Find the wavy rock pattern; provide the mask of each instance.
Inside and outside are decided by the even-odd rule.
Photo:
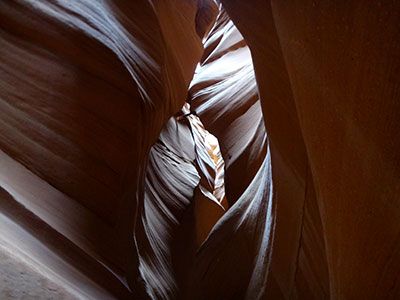
[[[150,296],[155,299],[169,299],[177,297],[178,289],[178,284],[173,260],[178,258],[178,254],[174,254],[174,247],[178,246],[183,243],[182,247],[187,249],[188,255],[190,254],[191,242],[190,238],[179,232],[186,230],[179,227],[184,226],[184,217],[188,210],[200,178],[194,165],[195,157],[194,141],[188,124],[177,121],[175,118],[171,118],[162,132],[158,140],[151,150],[150,157],[146,173],[145,195],[141,212],[140,226],[136,232],[136,238],[139,248],[141,273],[146,284],[147,290]],[[180,259],[184,260],[184,252],[182,251]]]
[[[269,262],[269,251],[273,218],[272,207],[271,165],[263,119],[254,76],[254,72],[250,53],[241,35],[223,9],[205,42],[205,53],[197,69],[189,90],[192,106],[202,120],[208,130],[218,138],[226,165],[225,172],[226,197],[231,207],[218,222],[200,249],[196,258],[192,285],[194,299],[219,299],[242,298],[253,299],[264,296],[263,288]]]
[[[0,146],[3,151],[1,163],[12,170],[1,185],[13,196],[15,205],[21,204],[44,224],[48,225],[48,231],[59,237],[57,253],[62,257],[69,256],[68,244],[72,243],[79,254],[68,263],[86,274],[92,269],[90,277],[120,297],[127,297],[127,281],[139,296],[141,288],[136,246],[132,236],[137,210],[137,203],[144,193],[145,168],[151,146],[156,140],[164,124],[184,103],[189,83],[203,50],[200,33],[206,33],[216,13],[215,4],[211,1],[149,1],[141,0],[133,2],[119,1],[45,1],[1,1],[0,6],[0,66],[1,70],[0,97]],[[32,227],[33,235],[41,230]],[[53,265],[53,271],[59,271],[57,265]],[[42,241],[47,247],[50,241]]]
[[[223,1],[221,1],[248,43],[252,51],[263,110],[270,139],[274,187],[277,209],[274,250],[268,291],[271,297],[299,298],[366,299],[398,298],[400,289],[398,278],[400,263],[398,236],[400,232],[398,199],[399,195],[399,107],[398,94],[400,62],[398,52],[400,40],[399,35],[400,5],[392,1],[367,2],[308,1],[293,3],[278,1]],[[286,233],[293,237],[289,244]],[[291,195],[288,191],[297,192]]]
[[[148,176],[146,183],[147,192],[144,203],[141,232],[138,239],[139,246],[143,243],[148,245],[140,247],[142,273],[151,298],[171,299],[177,297],[179,289],[187,299],[228,299],[234,297],[246,297],[250,299],[262,296],[267,272],[272,219],[272,206],[271,169],[265,130],[254,75],[250,53],[242,37],[225,12],[221,11],[213,28],[204,42],[205,54],[197,69],[189,90],[189,100],[207,129],[219,138],[222,154],[227,163],[225,167],[226,187],[229,192],[228,201],[232,205],[224,215],[225,209],[212,194],[216,179],[215,165],[206,150],[207,145],[201,124],[196,116],[187,116],[187,124],[177,122],[174,118],[170,120],[152,150],[147,172]],[[186,276],[178,274],[179,268],[174,262],[177,250],[174,244],[184,229],[189,233],[179,241],[181,247],[187,249],[186,259],[187,267]],[[199,232],[199,221],[205,229],[218,222],[198,251],[193,243],[196,235],[206,236],[208,231]],[[196,227],[185,221],[185,215],[191,214]],[[203,225],[205,219],[211,225]],[[190,128],[192,135],[186,134]]]
[[[12,0],[0,2],[0,242],[26,265],[39,269],[49,286],[66,287],[61,291],[86,299],[400,299],[399,206],[400,184],[399,177],[399,43],[400,5],[394,1],[300,1],[293,3],[283,1],[143,0]],[[205,129],[218,138],[221,152],[214,161]],[[184,102],[189,102],[193,114],[185,115]]]

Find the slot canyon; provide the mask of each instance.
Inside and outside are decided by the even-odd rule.
[[[296,1],[254,0],[0,0],[0,299],[180,299],[184,300],[273,299],[400,299],[400,2],[392,0],[367,1],[313,0]]]

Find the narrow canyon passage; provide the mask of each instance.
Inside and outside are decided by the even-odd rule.
[[[377,1],[181,0],[0,0],[0,299],[160,299],[164,300],[347,299],[400,299],[400,94],[400,2],[388,0]]]
[[[160,297],[161,285],[165,284],[165,298],[171,297],[171,288],[178,289],[175,269],[188,270],[193,263],[193,257],[194,253],[206,238],[212,227],[228,208],[224,190],[224,165],[217,140],[210,144],[210,134],[204,129],[203,125],[198,117],[190,114],[189,105],[185,105],[181,113],[170,119],[150,153],[150,160],[147,168],[145,194],[141,224],[142,234],[139,247],[142,274],[149,283],[154,285],[154,292],[153,297]],[[174,266],[173,258],[178,259],[178,266]],[[174,254],[174,246],[178,248],[179,254]],[[147,245],[142,245],[144,238],[148,241]]]
[[[204,55],[199,63],[189,90],[188,102],[183,107],[180,113],[170,119],[150,152],[150,160],[147,168],[145,196],[137,233],[141,273],[150,296],[156,299],[182,298],[187,299],[228,299],[232,297],[245,297],[246,286],[251,282],[260,284],[265,279],[260,276],[251,280],[251,269],[261,273],[267,266],[266,258],[258,258],[257,252],[267,252],[270,240],[271,207],[271,177],[266,135],[250,53],[242,37],[225,12],[221,10],[213,27],[204,42]],[[214,139],[220,143],[213,148],[210,144]],[[255,287],[249,294],[262,292]],[[209,135],[210,129],[216,138]],[[209,155],[214,150],[217,156]]]
[[[198,184],[195,189],[193,198],[196,245],[198,247],[202,244],[215,224],[225,212],[228,208],[228,203],[225,193],[225,181],[224,177],[225,171],[225,165],[217,138],[212,135],[205,129],[203,124],[195,112],[190,110],[190,106],[187,102],[182,109],[182,116],[178,116],[178,119],[186,119],[188,123],[192,134],[195,156],[194,164],[200,179]]]

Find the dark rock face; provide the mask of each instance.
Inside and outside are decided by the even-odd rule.
[[[302,224],[297,245],[292,240],[291,247],[299,248],[297,257],[287,251],[282,251],[288,244],[280,232],[291,228],[283,225],[288,222],[287,199],[277,199],[277,217],[271,278],[276,288],[287,297],[349,299],[397,298],[399,294],[398,276],[400,265],[397,237],[399,233],[398,204],[400,180],[398,175],[399,147],[399,103],[398,99],[399,35],[400,5],[391,1],[373,2],[350,1],[343,3],[332,1],[310,1],[294,4],[287,4],[277,1],[221,1],[246,39],[252,51],[266,123],[271,142],[274,188],[280,198],[279,180],[291,181],[278,174],[278,168],[291,170],[303,187],[302,197],[291,198],[291,219],[302,218]],[[283,164],[276,163],[281,157],[285,160]],[[297,224],[289,224],[294,228],[299,228]]]
[[[281,1],[144,0],[66,1],[1,1],[0,11],[0,244],[12,246],[51,280],[44,285],[60,287],[60,295],[99,299],[376,299],[400,297],[399,218],[400,175],[399,168],[399,137],[400,4],[388,1],[308,1],[289,4]],[[217,137],[225,165],[223,173],[209,154],[203,127]],[[216,192],[218,174],[224,174],[224,192]],[[194,115],[179,112],[187,101]]]
[[[68,262],[81,271],[93,270],[89,276],[102,286],[111,290],[119,297],[129,297],[127,282],[136,290],[140,275],[135,241],[133,235],[137,214],[137,204],[143,202],[145,171],[150,149],[168,118],[182,107],[196,65],[202,56],[203,48],[198,32],[207,32],[218,10],[212,1],[171,1],[167,2],[137,1],[130,3],[123,1],[76,1],[73,5],[68,1],[9,1],[0,3],[0,17],[1,85],[0,90],[1,120],[0,139],[3,179],[0,185],[13,196],[15,205],[22,205],[53,233],[58,236],[57,253],[62,257],[70,255],[70,242],[78,254]],[[31,229],[38,236],[44,230],[40,227]],[[53,266],[55,272],[59,266]]]

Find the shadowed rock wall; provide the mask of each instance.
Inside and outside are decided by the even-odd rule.
[[[0,5],[0,149],[4,151],[1,162],[12,170],[0,184],[14,197],[16,205],[22,204],[52,230],[65,238],[65,243],[71,242],[103,268],[104,273],[109,273],[124,285],[128,281],[135,293],[141,288],[133,233],[137,202],[143,198],[144,174],[150,148],[157,138],[164,124],[183,105],[195,67],[202,54],[201,34],[207,32],[216,14],[216,5],[210,1],[110,1],[67,1],[3,1]],[[82,265],[78,258],[71,264]],[[69,247],[58,248],[61,253]]]
[[[217,4],[210,0],[169,0],[0,1],[0,237],[58,276],[79,295],[90,298],[221,299],[399,299],[400,243],[400,208],[399,135],[400,5],[393,1],[234,1],[222,0],[225,10],[217,16]],[[193,242],[195,213],[192,208],[199,179],[196,169],[194,145],[189,126],[170,117],[179,111],[185,101],[190,102],[208,130],[218,137],[225,162],[226,195],[229,206],[197,250]]]
[[[222,1],[230,15],[244,36],[252,52],[267,127],[271,142],[273,177],[277,199],[277,219],[270,282],[272,295],[306,298],[361,299],[398,298],[400,286],[398,280],[400,261],[398,237],[400,229],[399,218],[399,113],[399,30],[400,4],[390,1],[369,2],[359,1],[306,1],[295,3],[275,1]],[[293,170],[304,191],[301,196],[283,199],[279,182],[292,182],[295,178],[281,176],[279,168]],[[297,244],[293,239],[289,248],[279,228],[300,231]],[[287,220],[289,211],[293,212],[291,219],[301,218],[300,227]],[[288,199],[293,208],[287,209]],[[284,164],[277,162],[283,158]],[[293,248],[298,248],[296,256]]]

